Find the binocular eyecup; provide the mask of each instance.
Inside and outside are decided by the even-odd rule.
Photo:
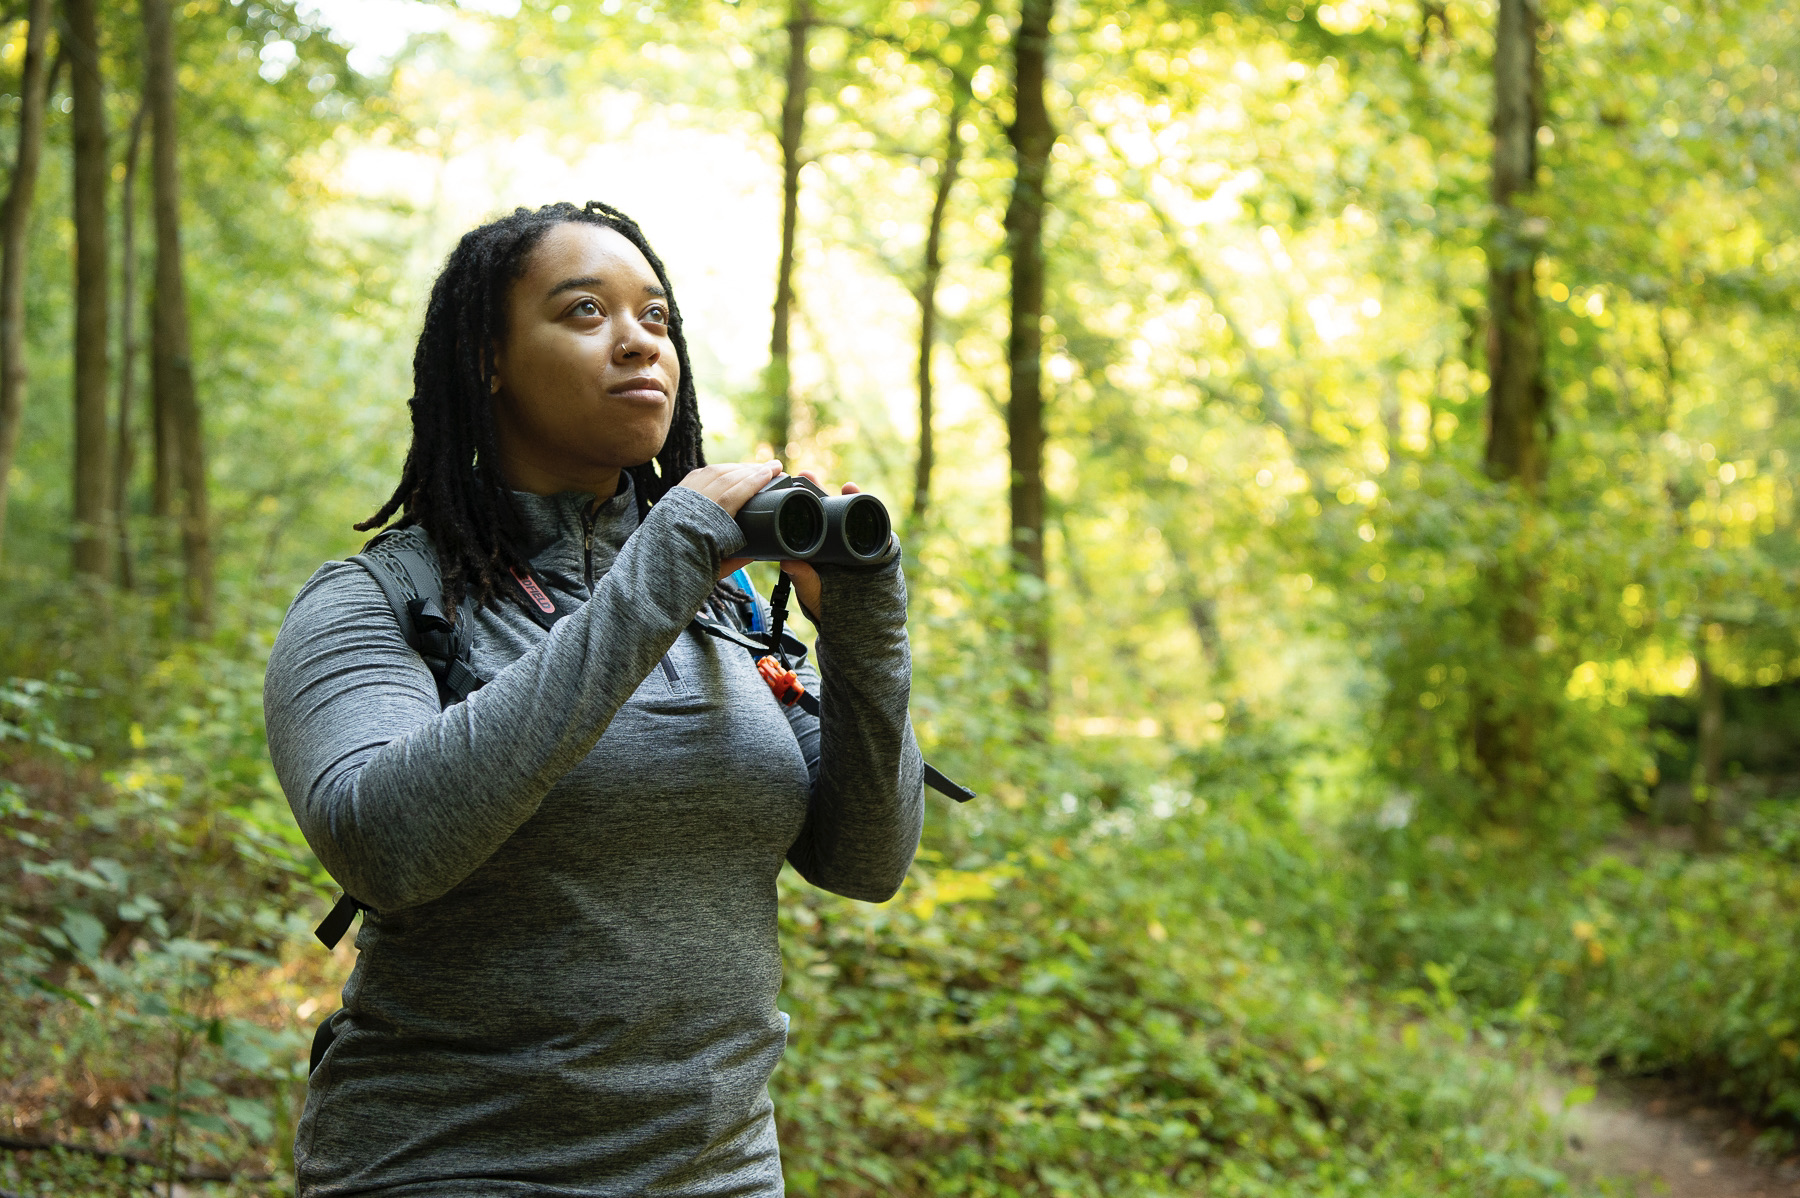
[[[852,566],[875,566],[889,561],[897,550],[893,542],[891,521],[884,505],[871,494],[832,495],[803,477],[780,475],[756,494],[740,510],[736,518],[747,544],[733,555],[758,560],[801,560],[816,564]]]

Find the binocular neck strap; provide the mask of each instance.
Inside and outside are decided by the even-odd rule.
[[[814,716],[821,715],[820,700],[798,685],[788,658],[784,628],[788,613],[786,604],[792,588],[791,577],[783,572],[769,600],[771,619],[769,632],[752,634],[768,640],[766,648],[734,630],[698,617],[692,623],[703,632],[750,650],[754,656],[772,652],[775,657],[762,656],[758,662],[759,671],[785,706],[796,704]],[[924,783],[961,804],[976,797],[976,792],[953,781],[926,761],[923,765]],[[765,663],[772,665],[779,660],[779,670],[765,669]],[[800,654],[804,658],[804,645]]]
[[[783,669],[791,669],[783,644],[782,635],[788,614],[787,601],[792,589],[792,581],[789,575],[782,572],[770,598],[771,622],[770,643]]]

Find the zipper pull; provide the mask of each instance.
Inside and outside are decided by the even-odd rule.
[[[593,536],[598,514],[597,504],[591,511],[584,512],[583,518],[584,540],[584,579],[591,598],[594,587],[593,566]]]

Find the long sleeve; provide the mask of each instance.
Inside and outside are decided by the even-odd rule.
[[[899,890],[918,845],[923,819],[922,759],[908,717],[911,662],[905,627],[907,597],[898,560],[874,571],[822,568],[821,621],[816,647],[819,666],[820,717],[794,715],[795,730],[814,777],[805,824],[787,856],[792,865],[811,883],[850,898],[884,902]]]
[[[589,753],[618,711],[703,604],[723,559],[743,542],[736,524],[718,505],[695,491],[671,489],[629,540],[586,604],[464,702],[440,711],[434,681],[421,660],[406,644],[376,583],[357,565],[336,562],[322,569],[298,596],[275,643],[265,683],[265,711],[271,757],[299,824],[324,866],[351,894],[381,911],[405,909],[441,896],[486,861],[537,808],[550,788]]]

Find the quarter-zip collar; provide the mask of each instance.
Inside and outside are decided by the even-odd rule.
[[[639,522],[631,476],[622,473],[622,488],[608,500],[597,503],[591,493],[572,491],[543,495],[515,491],[511,494],[525,527],[533,570],[581,581],[591,590],[610,568],[620,550]]]

